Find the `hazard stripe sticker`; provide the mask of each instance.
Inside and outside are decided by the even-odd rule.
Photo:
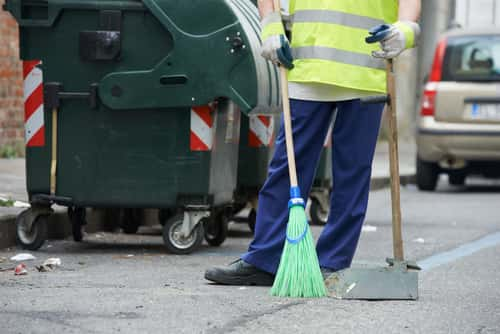
[[[249,115],[249,134],[248,141],[250,147],[266,147],[272,145],[274,138],[274,120],[272,116],[263,116]]]
[[[190,142],[190,149],[193,151],[209,151],[213,148],[214,134],[214,112],[211,106],[201,106],[199,107],[193,107],[191,110]]]
[[[26,146],[30,147],[45,146],[44,108],[43,97],[43,74],[41,69],[37,66],[41,64],[41,61],[37,60],[23,61],[24,93],[25,125],[25,138]]]

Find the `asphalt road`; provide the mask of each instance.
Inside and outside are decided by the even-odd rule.
[[[405,248],[407,257],[421,262],[435,254],[445,263],[420,272],[420,299],[416,301],[351,301],[326,298],[317,300],[299,299],[283,299],[270,297],[268,288],[214,286],[203,280],[203,272],[208,266],[228,263],[245,250],[251,236],[245,224],[231,225],[231,237],[219,248],[204,246],[197,253],[187,256],[166,255],[157,229],[142,229],[139,236],[100,233],[87,236],[86,242],[77,244],[71,241],[51,241],[41,250],[33,253],[38,259],[27,263],[29,272],[27,276],[14,276],[12,271],[0,271],[0,333],[293,333],[468,333],[475,334],[500,333],[500,245],[496,241],[488,243],[472,242],[500,231],[499,205],[500,201],[500,186],[481,181],[464,188],[450,188],[442,183],[437,193],[420,193],[411,185],[402,190]],[[392,252],[390,225],[390,199],[388,190],[372,191],[366,225],[371,226],[363,233],[355,260],[359,263],[382,263]],[[33,267],[49,257],[60,257],[63,265],[54,272],[39,273]],[[10,257],[21,250],[0,250],[0,257]],[[451,258],[442,253],[463,246]],[[3,261],[0,268],[10,267],[9,261]],[[317,236],[322,228],[314,227],[313,232]]]

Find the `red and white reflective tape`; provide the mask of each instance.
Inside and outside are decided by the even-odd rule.
[[[41,146],[45,146],[44,106],[43,97],[43,74],[41,69],[36,66],[42,63],[39,60],[23,61],[24,93],[25,121],[25,136],[26,146],[30,147]]]
[[[263,116],[249,115],[249,133],[248,142],[250,147],[265,147],[269,146],[273,144],[274,136],[274,118],[271,116]]]
[[[327,135],[324,142],[324,147],[327,148],[332,146],[332,137],[333,125],[334,124],[330,125]]]
[[[213,146],[214,137],[215,133],[214,120],[214,109],[210,106],[199,106],[191,108],[190,135],[190,149],[193,151],[210,151]]]

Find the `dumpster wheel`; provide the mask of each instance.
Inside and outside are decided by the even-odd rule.
[[[204,235],[205,239],[209,245],[214,246],[219,246],[226,240],[228,233],[228,229],[229,217],[226,215],[224,209],[214,215],[214,217],[203,218]]]
[[[84,230],[84,225],[86,225],[86,209],[81,207],[68,207],[67,214],[72,226],[72,234],[74,241],[79,242],[83,241]]]
[[[48,230],[48,214],[42,214],[36,215],[31,209],[27,209],[19,214],[16,219],[16,237],[17,241],[24,249],[31,250],[38,250],[43,244],[47,238]]]
[[[255,232],[256,218],[256,210],[252,208],[249,213],[248,216],[248,226],[252,232],[253,233]]]
[[[182,213],[174,216],[167,220],[163,228],[163,240],[168,251],[174,254],[184,255],[185,254],[190,254],[200,246],[203,240],[204,233],[203,232],[203,223],[198,223],[191,232],[189,236],[185,237],[182,232],[183,223],[184,219],[184,215]]]
[[[312,224],[317,225],[324,225],[327,223],[329,212],[324,210],[318,200],[314,198],[311,199],[310,211],[309,211],[311,219]]]
[[[127,208],[123,210],[123,215],[121,218],[120,226],[125,234],[136,234],[142,221],[144,213],[142,209]]]

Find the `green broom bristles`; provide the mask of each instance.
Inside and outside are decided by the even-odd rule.
[[[322,297],[327,295],[326,289],[320,268],[319,263],[312,236],[307,220],[304,207],[300,205],[293,205],[290,209],[287,230],[287,238],[281,258],[280,263],[270,295],[284,297]],[[304,233],[305,230],[305,236],[301,238]]]

